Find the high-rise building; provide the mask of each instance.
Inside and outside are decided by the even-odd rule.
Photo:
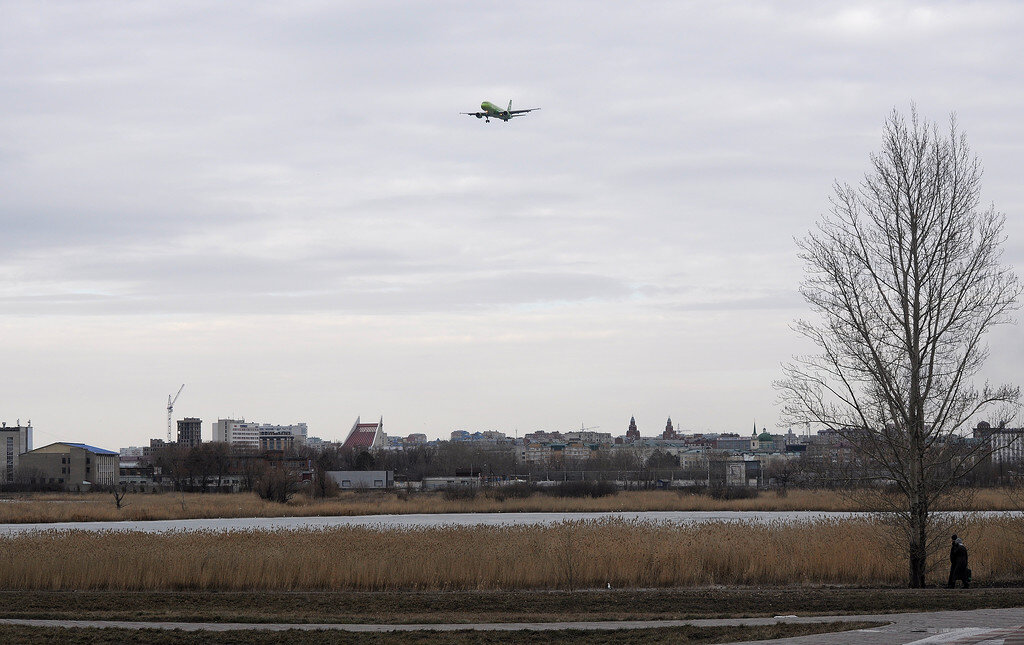
[[[19,464],[19,456],[33,449],[32,442],[32,428],[30,420],[25,426],[20,425],[20,419],[17,426],[8,427],[4,421],[0,429],[0,482],[13,482],[16,470]]]
[[[177,433],[177,443],[182,446],[193,447],[202,444],[201,429],[201,419],[189,417],[177,421],[178,430]]]

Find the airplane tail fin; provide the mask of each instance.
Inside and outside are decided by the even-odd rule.
[[[510,98],[508,105],[507,111],[509,111],[510,112],[512,108],[512,101]]]

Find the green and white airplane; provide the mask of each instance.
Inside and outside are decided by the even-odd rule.
[[[485,101],[481,103],[481,112],[465,112],[461,114],[474,116],[479,119],[483,117],[488,123],[491,117],[507,122],[511,119],[542,108],[536,108],[516,110],[512,110],[512,102],[510,99],[507,109],[503,110],[489,101]]]

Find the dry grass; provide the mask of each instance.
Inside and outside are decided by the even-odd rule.
[[[0,591],[0,618],[185,622],[410,624],[414,623],[548,622],[624,620],[671,620],[743,616],[863,614],[1019,607],[1024,603],[1019,587],[975,587],[968,592],[938,588],[920,590],[897,587],[864,587],[808,585],[778,586],[706,586],[634,589],[548,590],[354,591],[260,591],[146,590]]]
[[[603,520],[565,523],[551,526],[461,527],[449,526],[401,530],[355,527],[292,531],[125,533],[49,531],[0,538],[0,589],[61,589],[330,590],[567,589],[611,586],[639,588],[705,585],[790,585],[794,584],[899,585],[905,580],[905,559],[885,548],[884,527],[868,520],[837,521],[829,520],[795,524],[709,523],[690,525]],[[959,531],[968,537],[975,580],[989,583],[1024,579],[1024,520],[1003,518],[972,519]]]
[[[499,500],[484,494],[468,500],[447,500],[439,493],[399,494],[395,492],[345,492],[332,499],[316,500],[300,495],[287,505],[264,501],[254,494],[128,494],[125,508],[117,510],[111,494],[39,494],[11,496],[0,502],[0,523],[145,520],[234,517],[317,516],[429,513],[490,512],[558,512],[747,510],[770,511],[813,510],[828,511],[859,510],[857,503],[832,491],[816,490],[793,490],[786,497],[764,492],[752,499],[720,500],[707,496],[669,491],[625,491],[602,498],[562,498],[539,494],[524,498]],[[1018,508],[1005,490],[984,489],[975,492],[969,510],[1010,510]]]
[[[53,643],[101,645],[140,642],[156,645],[206,645],[210,643],[306,645],[393,645],[429,643],[433,645],[504,645],[510,642],[535,645],[665,645],[717,643],[787,638],[876,627],[885,624],[874,622],[833,622],[829,623],[784,623],[756,626],[689,626],[610,630],[604,629],[592,630],[574,629],[545,631],[523,630],[514,632],[465,630],[447,631],[420,630],[404,632],[375,633],[326,630],[281,630],[186,631],[165,629],[85,628],[36,627],[0,625],[0,641],[25,645],[49,645]]]

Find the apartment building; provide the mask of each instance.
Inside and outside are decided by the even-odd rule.
[[[220,419],[213,423],[213,441],[227,443],[244,447],[259,448],[259,424],[236,419]]]
[[[0,429],[0,482],[13,482],[19,463],[20,455],[32,449],[32,429],[31,422],[24,426],[20,425],[20,419],[16,426],[8,427],[4,421]]]
[[[190,418],[181,419],[177,421],[177,443],[182,446],[193,447],[202,444],[201,429],[202,420],[198,418]]]
[[[227,443],[238,446],[264,450],[286,450],[306,444],[308,433],[307,423],[299,423],[288,425],[264,424],[233,419],[219,419],[213,426],[213,441]]]

